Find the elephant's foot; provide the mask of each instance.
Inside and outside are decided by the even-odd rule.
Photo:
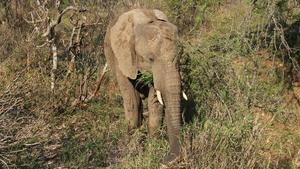
[[[168,166],[170,166],[174,164],[174,163],[178,161],[179,157],[174,154],[171,154],[167,156],[164,158],[164,164]]]

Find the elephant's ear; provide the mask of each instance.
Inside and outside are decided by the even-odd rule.
[[[135,54],[134,44],[133,23],[133,13],[129,12],[128,12],[121,15],[115,24],[111,29],[111,36],[110,34],[111,42],[111,46],[117,60],[119,69],[120,69],[125,76],[131,78],[131,79],[135,79],[137,75],[136,61],[137,61]]]

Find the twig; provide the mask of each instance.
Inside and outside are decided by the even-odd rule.
[[[38,142],[36,143],[29,144],[25,143],[24,146],[33,146],[40,145],[42,143]]]
[[[3,163],[6,168],[9,169],[9,166],[7,164],[4,160],[0,159],[0,162]]]
[[[230,119],[230,122],[234,122],[233,121],[230,110],[229,109],[223,98],[221,97],[217,91],[213,91],[219,98],[223,104],[224,104],[227,111],[228,115]]]
[[[291,61],[293,66],[295,70],[299,72],[300,70],[298,68],[300,67],[297,61],[296,62],[294,58],[292,58],[291,53],[293,53],[293,52],[288,43],[286,39],[285,38],[284,29],[283,29],[281,24],[277,22],[278,21],[274,18],[276,17],[274,17],[272,18],[275,25],[276,30],[280,32],[279,37],[280,35],[281,42],[285,48],[288,52],[288,56]]]
[[[54,40],[55,39],[52,39],[48,41],[47,39],[42,45],[35,46],[35,47],[40,48],[52,43]]]

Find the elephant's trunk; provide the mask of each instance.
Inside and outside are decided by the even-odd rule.
[[[164,94],[163,92],[163,98],[165,102],[166,110],[165,108],[166,117],[166,121],[167,125],[168,135],[170,142],[170,155],[165,158],[165,163],[167,163],[171,162],[177,157],[179,157],[180,153],[180,145],[178,137],[180,133],[181,119],[180,109],[181,95],[181,86],[179,70],[177,69],[176,68],[175,63],[170,62],[166,66],[165,82],[166,90]]]

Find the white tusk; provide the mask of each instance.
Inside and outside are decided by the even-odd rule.
[[[157,92],[156,90],[158,100],[162,106],[163,104],[164,106],[163,102],[161,92],[157,90]]]
[[[186,100],[188,100],[187,96],[183,90],[182,92],[183,98]]]

